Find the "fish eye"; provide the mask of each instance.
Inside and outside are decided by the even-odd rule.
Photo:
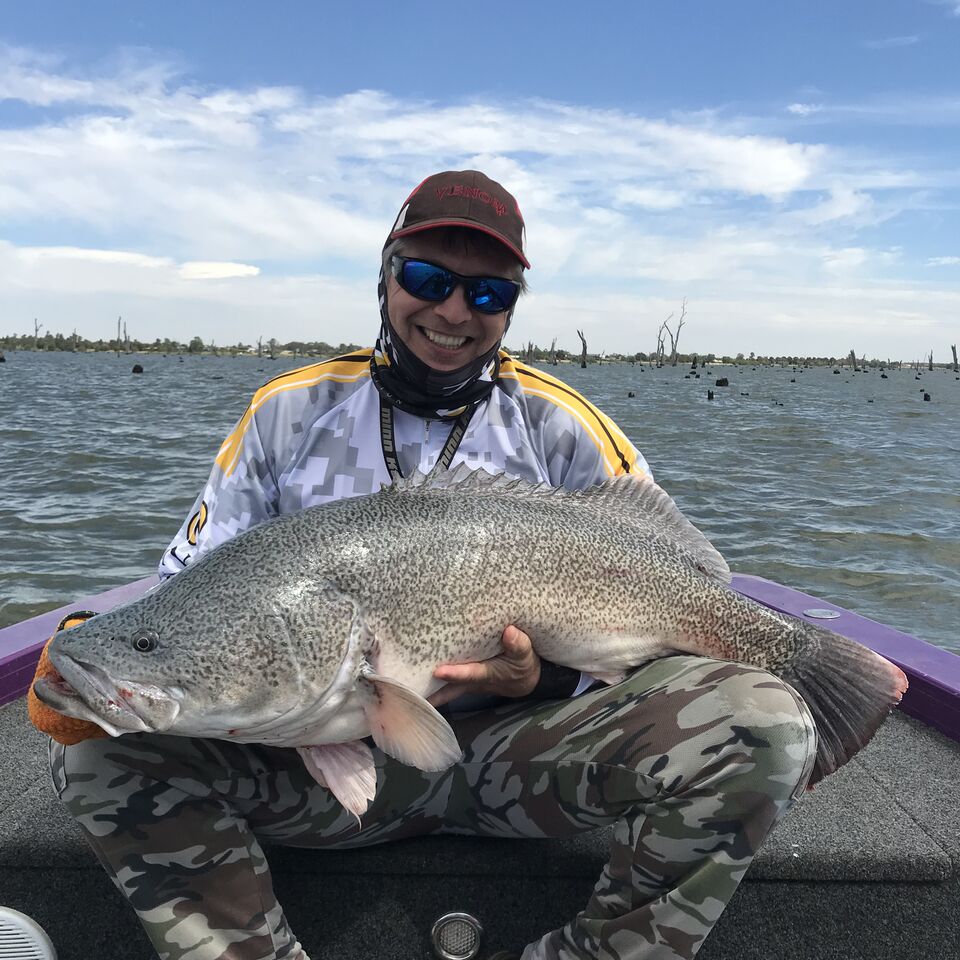
[[[140,630],[133,635],[132,642],[132,648],[138,652],[145,653],[152,651],[157,646],[158,640],[157,634],[153,631],[149,630]]]

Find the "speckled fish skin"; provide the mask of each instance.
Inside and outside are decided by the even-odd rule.
[[[50,703],[60,711],[111,724],[113,733],[137,729],[289,746],[353,741],[371,734],[365,673],[392,679],[423,698],[442,684],[431,677],[437,664],[485,659],[499,653],[502,629],[511,622],[529,634],[542,658],[607,677],[674,650],[745,662],[774,672],[798,689],[817,720],[820,744],[812,782],[833,771],[867,742],[907,686],[898,668],[859,644],[760,606],[729,588],[729,570],[721,557],[654,482],[625,476],[579,494],[461,470],[413,478],[374,494],[316,507],[260,525],[217,548],[141,599],[57,636],[50,648],[51,660],[82,697]],[[140,653],[132,643],[141,634],[154,638],[155,648]]]

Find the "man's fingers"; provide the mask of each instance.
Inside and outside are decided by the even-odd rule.
[[[434,670],[433,676],[438,679],[446,680],[450,683],[473,683],[485,681],[489,678],[489,667],[483,662],[473,662],[464,664],[453,664],[441,665]]]
[[[529,636],[515,626],[509,625],[504,629],[501,642],[505,652],[510,659],[517,660],[529,656],[532,651],[532,645]]]

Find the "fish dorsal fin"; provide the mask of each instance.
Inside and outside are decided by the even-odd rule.
[[[462,493],[497,495],[509,490],[538,491],[544,493],[556,493],[558,489],[546,483],[534,483],[503,473],[492,474],[481,468],[473,469],[463,462],[448,470],[438,466],[426,473],[417,469],[408,477],[398,479],[384,487],[384,491],[402,495],[408,492],[415,492],[419,494],[435,492],[440,493],[455,489]]]
[[[584,504],[616,506],[621,521],[638,527],[654,538],[674,544],[703,573],[725,584],[731,582],[731,572],[725,560],[707,538],[681,511],[669,494],[646,474],[617,476],[582,492]]]
[[[671,543],[701,572],[723,583],[730,583],[731,573],[725,560],[704,535],[681,512],[671,497],[647,474],[628,474],[615,477],[582,491],[571,491],[542,482],[534,483],[504,474],[491,474],[481,468],[473,469],[463,463],[450,470],[435,469],[427,474],[417,471],[409,478],[396,481],[385,490],[401,496],[410,493],[443,495],[452,492],[474,496],[518,496],[527,501],[538,499],[555,504],[569,505],[575,509],[595,509],[608,514],[614,512],[618,520],[640,529],[645,535]]]

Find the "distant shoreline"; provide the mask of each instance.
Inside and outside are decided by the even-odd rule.
[[[666,362],[659,365],[652,360],[621,355],[587,356],[587,366],[618,366],[629,365],[656,368],[692,368],[696,361],[696,370],[711,367],[768,367],[801,368],[828,367],[857,372],[866,369],[883,371],[900,369],[930,371],[929,361],[869,360],[852,367],[849,358],[815,357],[763,357],[745,358],[708,355],[680,354],[676,363]],[[347,349],[334,349],[327,352],[296,352],[292,350],[275,350],[273,356],[268,353],[227,347],[201,350],[175,349],[166,352],[146,345],[117,352],[115,347],[81,346],[76,349],[65,348],[41,349],[9,345],[0,340],[0,355],[21,353],[38,354],[114,354],[118,360],[123,357],[177,358],[224,358],[269,361],[294,359],[309,362],[319,362],[362,348],[356,345],[344,345]],[[514,359],[543,366],[580,366],[580,357],[558,357],[555,362],[543,357],[524,358],[524,350],[516,351],[505,348]],[[932,370],[956,371],[952,361],[933,364]]]

